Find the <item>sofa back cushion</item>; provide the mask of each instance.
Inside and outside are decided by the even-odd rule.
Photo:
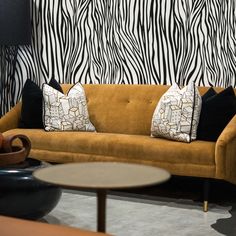
[[[96,128],[97,133],[98,132],[117,133],[150,135],[150,131],[152,116],[157,103],[162,95],[170,86],[142,85],[136,85],[94,84],[85,84],[84,87],[86,95],[90,120]],[[62,86],[64,93],[68,91],[71,86],[67,84]]]
[[[151,122],[154,111],[161,96],[167,91],[170,86],[164,85],[135,85],[113,84],[85,84],[83,86],[85,90],[90,120],[96,128],[97,132],[115,133],[132,134],[150,135]],[[63,84],[62,87],[65,94],[72,86],[72,84]],[[210,87],[199,87],[200,94],[203,95]],[[216,88],[217,93],[224,88]]]

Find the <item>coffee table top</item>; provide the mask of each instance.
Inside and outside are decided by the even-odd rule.
[[[137,187],[142,187],[156,184],[164,182],[170,178],[170,174],[165,170],[160,168],[138,164],[133,164],[114,162],[87,162],[85,163],[81,163],[59,164],[41,169],[37,170],[33,173],[34,177],[42,181],[53,184],[63,187],[71,189],[89,188],[90,189],[115,189]]]

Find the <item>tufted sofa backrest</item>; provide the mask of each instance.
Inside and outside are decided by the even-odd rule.
[[[166,85],[135,85],[113,84],[87,84],[83,85],[86,95],[90,119],[98,132],[114,133],[133,134],[150,135],[151,123],[153,113],[160,98],[169,87]],[[72,85],[70,84],[62,84],[63,92],[67,93]],[[203,94],[209,89],[206,87],[199,87],[200,94]],[[221,89],[217,89],[219,92]]]

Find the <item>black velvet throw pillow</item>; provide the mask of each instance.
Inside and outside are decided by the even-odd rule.
[[[201,140],[212,141],[216,141],[219,136],[225,127],[228,123],[233,117],[236,113],[236,100],[233,88],[231,86],[217,94],[212,87],[202,96],[202,107],[198,126],[197,135],[197,139]]]
[[[44,128],[42,118],[42,108],[43,94],[41,89],[39,86],[29,79],[27,79],[27,80],[22,91],[22,101],[21,116],[19,126],[21,128]],[[59,83],[54,79],[52,79],[49,83],[50,86],[56,89],[61,92],[63,92],[61,87]]]
[[[210,88],[209,89],[202,97],[202,101],[203,103],[206,102],[207,99],[217,94],[213,88],[212,87]]]

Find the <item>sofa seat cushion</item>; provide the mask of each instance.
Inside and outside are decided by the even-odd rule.
[[[71,158],[58,161],[63,162],[80,161],[78,160],[73,160],[73,154],[87,154],[101,157],[101,161],[106,160],[106,156],[111,157],[117,157],[121,160],[125,159],[131,161],[142,160],[154,162],[163,162],[179,164],[185,163],[196,165],[208,165],[215,166],[215,161],[214,156],[215,146],[215,142],[198,141],[194,141],[190,143],[181,143],[176,141],[172,141],[160,138],[154,138],[144,135],[134,135],[120,134],[102,133],[80,132],[46,132],[41,129],[14,129],[4,133],[4,135],[15,134],[19,134],[19,133],[27,135],[32,140],[32,151],[37,150],[42,150],[56,152],[63,152],[71,153]],[[47,154],[45,154],[44,160],[56,162],[59,160],[51,160],[47,158]]]

